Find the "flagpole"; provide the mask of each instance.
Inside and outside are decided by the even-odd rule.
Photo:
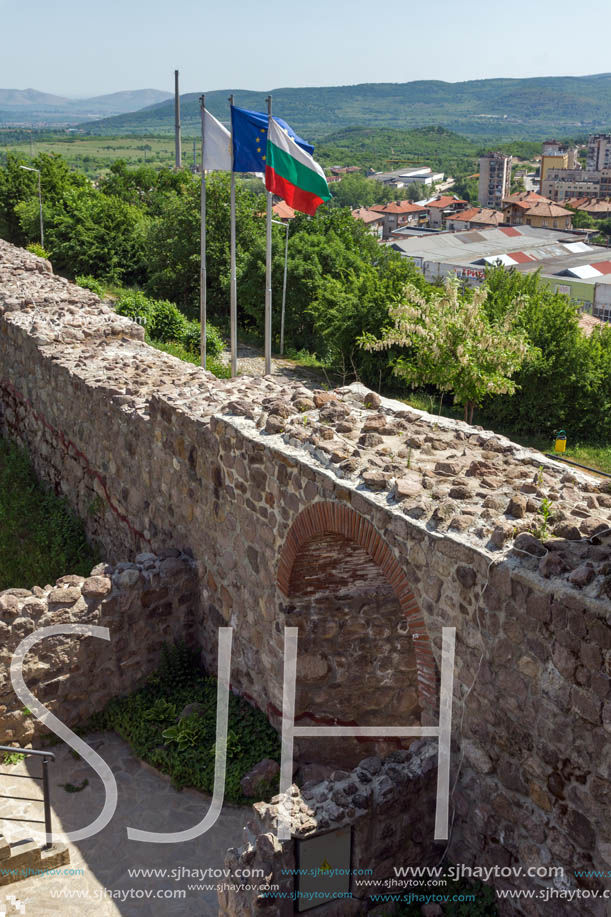
[[[287,220],[286,227],[285,250],[282,299],[281,316],[280,347],[280,355],[284,356],[284,342],[285,320],[286,297],[287,281],[287,272],[288,250],[289,232],[290,220]]]
[[[268,191],[267,196],[266,231],[266,270],[265,293],[265,371],[266,375],[271,373],[271,347],[272,325],[272,232],[272,193]],[[272,96],[267,96],[268,116],[268,133],[272,115]]]
[[[231,362],[231,375],[234,379],[237,375],[237,289],[236,266],[236,210],[235,187],[235,176],[233,156],[233,141],[232,145],[232,167],[230,183],[230,340]],[[230,107],[234,105],[234,98],[233,93],[229,98]]]
[[[200,249],[200,321],[201,325],[200,346],[200,358],[202,367],[206,370],[206,330],[207,308],[207,277],[206,254],[206,180],[204,164],[205,124],[205,95],[200,96],[201,116],[201,226]]]

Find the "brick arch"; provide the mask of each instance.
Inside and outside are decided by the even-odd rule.
[[[436,701],[436,669],[429,638],[420,609],[404,572],[387,543],[370,521],[349,506],[336,501],[317,501],[304,509],[297,517],[288,532],[280,556],[277,573],[277,586],[284,597],[289,598],[291,593],[291,575],[298,556],[308,542],[321,535],[335,534],[349,539],[359,545],[382,571],[397,598],[413,638],[418,676],[418,693],[422,706],[429,706]]]

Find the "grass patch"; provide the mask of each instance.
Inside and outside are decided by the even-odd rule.
[[[217,680],[205,674],[197,663],[195,655],[184,646],[165,647],[160,668],[142,688],[125,697],[113,699],[102,713],[95,715],[80,732],[113,729],[127,741],[137,756],[171,777],[174,785],[178,789],[188,786],[209,793],[213,790],[215,763]],[[264,757],[280,761],[280,740],[263,713],[235,695],[230,693],[225,798],[229,802],[246,804],[257,800],[243,796],[240,779]],[[277,780],[274,785],[263,786],[258,799],[278,793]],[[197,709],[180,718],[185,706],[197,704]]]
[[[12,753],[8,752],[5,752],[0,755],[0,763],[4,766],[11,766],[17,764],[26,759],[26,755],[16,752]]]
[[[153,340],[147,338],[147,342],[153,347],[184,361],[189,362],[195,365],[200,365],[200,355],[194,353],[179,342],[171,341],[165,342]],[[231,378],[231,368],[219,360],[207,355],[207,370],[211,372],[219,378]]]
[[[611,446],[605,446],[593,444],[576,443],[572,446],[569,442],[565,452],[561,454],[566,458],[593,469],[611,474]],[[516,441],[549,454],[554,454],[554,441],[543,437],[535,437],[531,438],[517,437]]]
[[[58,497],[37,479],[26,453],[15,445],[0,439],[0,577],[0,590],[8,588],[30,588],[34,585],[53,584],[60,576],[68,574],[87,575],[99,560],[97,553],[88,545],[81,521],[73,514],[65,500]]]

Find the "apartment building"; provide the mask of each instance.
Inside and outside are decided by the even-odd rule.
[[[611,134],[599,134],[590,136],[588,140],[586,168],[591,171],[599,171],[611,169]]]
[[[608,196],[602,191],[603,177],[606,186],[611,186],[611,169],[604,172],[578,169],[549,169],[546,177],[541,183],[541,194],[552,201],[561,202],[578,197],[598,198]]]
[[[479,161],[479,173],[478,200],[482,208],[501,209],[503,198],[509,193],[511,180],[511,169],[512,157],[498,152],[490,152],[481,157]]]
[[[572,147],[555,140],[551,140],[543,142],[540,172],[540,183],[544,180],[550,170],[567,169],[575,169],[579,167],[578,156],[578,151],[576,147]]]

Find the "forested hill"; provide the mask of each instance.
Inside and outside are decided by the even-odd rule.
[[[540,137],[550,132],[567,136],[589,133],[611,127],[611,73],[579,77],[552,77],[521,79],[494,79],[452,83],[437,81],[422,81],[305,88],[281,88],[272,90],[274,111],[292,124],[299,131],[315,137],[349,126],[409,128],[437,124],[473,137],[485,136]],[[90,131],[110,134],[172,131],[174,122],[173,102],[169,100],[134,113],[105,119],[88,125]],[[219,119],[228,121],[228,97],[233,91],[237,105],[257,110],[264,110],[267,93],[236,89],[206,92],[206,104]],[[199,121],[199,92],[182,95],[182,122],[185,133],[196,134]]]

